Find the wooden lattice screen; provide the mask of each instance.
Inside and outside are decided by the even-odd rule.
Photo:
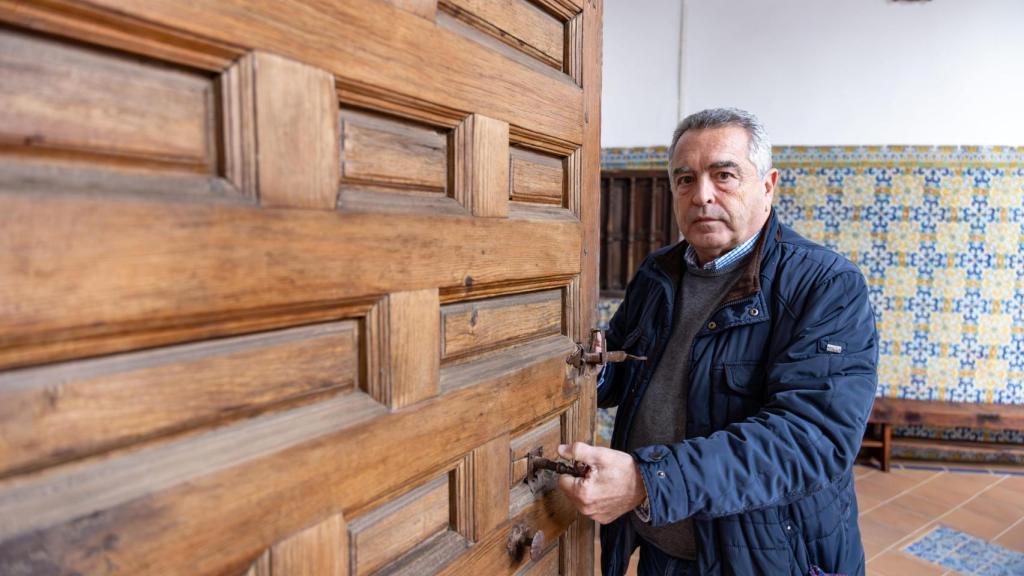
[[[601,176],[601,214],[602,236],[600,264],[600,287],[602,296],[611,297],[621,296],[628,282],[648,253],[677,240],[679,233],[672,211],[672,198],[667,175],[664,170],[604,170]]]

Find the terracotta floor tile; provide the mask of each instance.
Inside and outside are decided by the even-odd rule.
[[[909,510],[928,518],[933,519],[953,509],[960,502],[952,503],[946,503],[923,497],[912,491],[910,493],[900,496],[888,503],[903,509]]]
[[[965,473],[947,472],[942,476],[940,484],[944,489],[963,492],[970,494],[974,494],[985,488],[1004,480],[1003,476],[989,474],[975,473]]]
[[[861,515],[870,510],[882,504],[882,501],[868,496],[857,493],[857,501],[859,513]]]
[[[921,528],[933,520],[933,516],[926,516],[905,508],[889,503],[881,506],[867,513],[861,517],[861,521],[869,520],[883,525],[898,533],[901,538]]]
[[[1000,483],[1001,487],[1015,491],[1024,494],[1024,476],[1010,476],[1004,481]]]
[[[1024,520],[1011,528],[995,540],[994,542],[1003,546],[1020,552],[1024,552]]]
[[[886,552],[868,563],[867,566],[869,573],[875,573],[884,576],[940,576],[946,573],[946,568],[917,558],[905,552],[893,550]]]
[[[942,465],[951,471],[960,470],[985,471],[991,471],[992,465],[988,463],[950,462],[942,464]]]
[[[945,505],[957,505],[976,495],[1001,479],[1000,476],[973,474],[944,473],[941,477],[913,489],[912,494]]]
[[[885,501],[917,486],[942,473],[933,471],[894,470],[888,473],[880,473],[866,476],[862,479],[855,480],[855,485],[858,495],[863,495],[881,501]]]
[[[859,518],[862,541],[866,547],[869,543],[873,545],[881,545],[881,549],[887,548],[891,545],[896,543],[907,535],[909,531],[895,527],[885,522],[874,516],[870,517],[866,515]]]
[[[869,560],[875,557],[889,546],[889,543],[880,542],[866,539],[862,539],[862,543],[865,551],[865,558]],[[865,527],[861,525],[862,533]]]
[[[970,510],[984,516],[1004,522],[1007,527],[1024,518],[1024,494],[1019,493],[996,485],[965,504],[964,509]]]
[[[1013,522],[987,516],[966,508],[960,508],[943,517],[940,521],[941,524],[987,540],[993,538],[1011,526]]]
[[[894,469],[889,474],[891,477],[903,479],[917,483],[922,482],[937,475],[942,474],[943,470],[928,470],[906,469]]]
[[[871,466],[862,465],[858,464],[853,467],[853,470],[856,478],[860,478],[866,475],[877,473],[880,471],[876,468]]]

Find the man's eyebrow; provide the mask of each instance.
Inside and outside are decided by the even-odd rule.
[[[672,170],[672,175],[675,176],[682,174],[688,173],[692,173],[694,171],[687,166],[679,166]]]
[[[731,168],[740,171],[740,166],[736,162],[729,160],[724,161],[712,162],[709,166],[710,169]]]

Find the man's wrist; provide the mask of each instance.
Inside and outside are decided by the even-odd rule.
[[[639,520],[645,523],[650,523],[650,512],[649,499],[645,496],[644,500],[639,506],[634,509],[634,512],[637,516]]]
[[[649,498],[645,481],[643,476],[640,472],[638,463],[634,462],[639,490],[642,494],[642,500],[639,505],[634,508],[634,512],[641,521],[645,523],[650,523],[650,509]]]

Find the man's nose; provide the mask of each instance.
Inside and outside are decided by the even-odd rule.
[[[709,204],[714,202],[714,187],[707,177],[701,177],[697,179],[696,189],[691,196],[692,204],[699,205]]]

